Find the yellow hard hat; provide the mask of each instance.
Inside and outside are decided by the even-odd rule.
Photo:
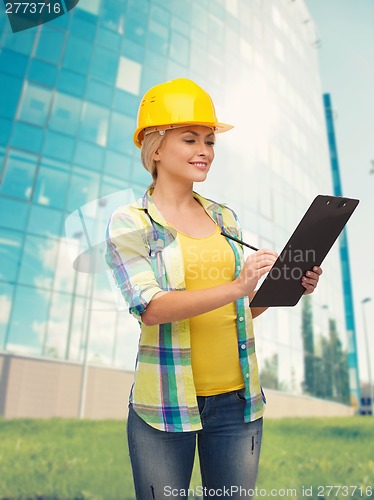
[[[205,125],[211,127],[218,133],[230,130],[234,126],[218,122],[215,111],[214,105],[209,94],[194,82],[188,79],[182,78],[178,78],[152,87],[144,96],[139,107],[137,121],[137,128],[134,134],[134,142],[136,146],[140,148],[145,132],[150,131],[161,131],[183,125],[194,124]]]

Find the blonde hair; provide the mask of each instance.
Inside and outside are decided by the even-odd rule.
[[[141,147],[141,161],[144,167],[147,171],[151,173],[153,180],[149,188],[154,188],[157,178],[157,166],[155,160],[152,158],[161,145],[167,134],[161,135],[157,132],[153,132],[145,135]]]

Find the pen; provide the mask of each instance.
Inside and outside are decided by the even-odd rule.
[[[255,251],[258,251],[259,249],[244,242],[239,239],[229,235],[222,231],[221,230],[221,235],[222,235],[245,246]]]

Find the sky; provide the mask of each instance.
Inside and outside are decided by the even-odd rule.
[[[372,380],[374,379],[374,262],[372,255],[374,244],[374,173],[370,174],[371,168],[374,171],[374,0],[304,0],[315,22],[321,42],[319,50],[322,90],[331,94],[332,104],[336,115],[335,130],[343,191],[344,196],[360,199],[360,204],[348,224],[348,234],[359,360],[360,379],[364,381],[368,381],[367,358],[363,321],[363,313],[366,317]],[[364,313],[361,300],[369,296],[373,300],[364,305]]]

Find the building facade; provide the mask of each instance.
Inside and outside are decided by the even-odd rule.
[[[3,9],[0,13],[0,157],[1,173],[0,196],[0,245],[2,257],[0,279],[0,348],[4,352],[77,363],[86,363],[133,370],[139,332],[137,323],[116,303],[106,272],[76,272],[70,257],[71,248],[87,250],[87,238],[84,229],[65,226],[71,215],[86,207],[87,226],[106,220],[108,203],[123,190],[125,202],[142,194],[152,179],[140,164],[139,152],[132,142],[138,104],[145,91],[162,81],[182,77],[192,78],[212,95],[219,119],[235,125],[235,129],[218,138],[214,163],[207,182],[195,190],[235,209],[243,227],[245,240],[256,246],[281,250],[315,195],[333,193],[318,64],[318,36],[303,0],[225,0],[81,0],[76,8],[51,23],[13,34]],[[324,262],[324,276],[317,293],[304,299],[294,308],[273,309],[255,321],[260,370],[264,387],[297,395],[308,395],[338,402],[349,403],[346,357],[347,348],[339,254],[335,247]]]

